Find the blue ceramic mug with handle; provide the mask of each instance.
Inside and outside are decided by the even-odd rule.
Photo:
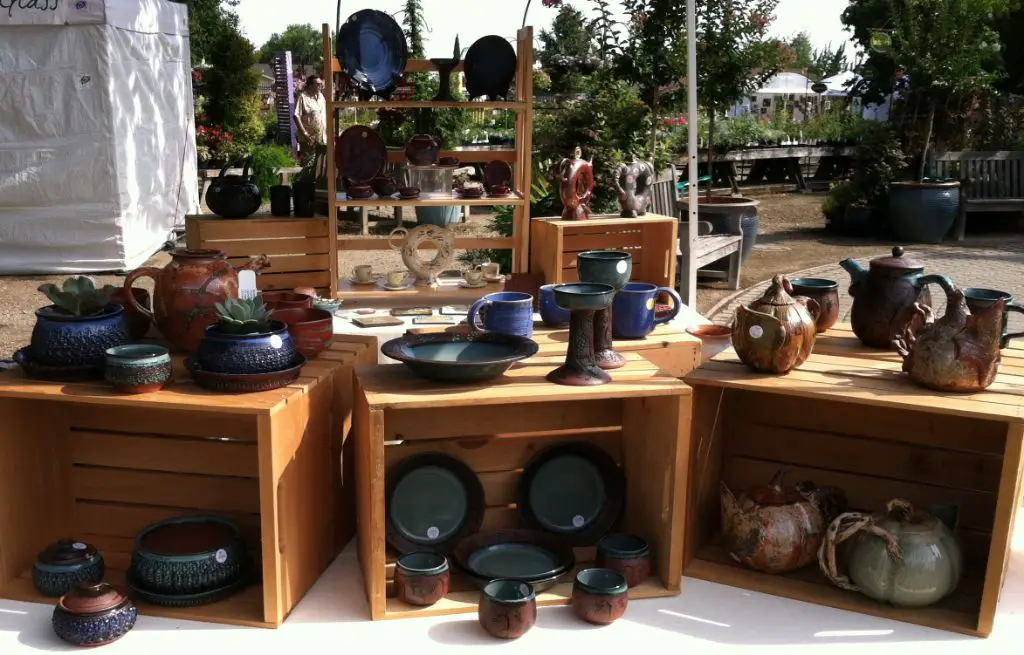
[[[567,310],[559,306],[555,300],[554,293],[554,288],[559,285],[553,284],[540,286],[539,293],[539,309],[541,317],[545,325],[552,328],[566,327],[570,324],[571,313]]]
[[[497,292],[482,297],[470,307],[467,318],[467,322],[472,332],[483,333],[497,333],[520,336],[531,338],[533,334],[533,296],[527,293],[515,292]]]
[[[653,331],[656,325],[668,322],[677,316],[682,304],[679,294],[670,288],[639,282],[630,282],[616,296],[612,306],[613,337],[617,339],[642,339]],[[656,298],[663,293],[669,295],[672,300],[672,308],[662,316],[656,316],[655,311]]]

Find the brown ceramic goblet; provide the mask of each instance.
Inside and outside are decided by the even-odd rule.
[[[579,571],[576,576],[571,593],[571,604],[576,615],[586,622],[598,625],[606,625],[612,623],[625,613],[628,603],[628,587],[625,577],[621,574],[608,568],[591,568]]]
[[[829,329],[839,320],[839,302],[838,285],[837,281],[821,278],[794,278],[790,280],[793,289],[793,296],[806,296],[816,301],[820,309],[816,321],[816,333],[822,333]]]
[[[394,579],[396,596],[402,601],[415,606],[431,606],[446,596],[449,590],[450,578],[449,563],[443,554],[429,552],[413,552],[402,556],[396,561]]]
[[[642,583],[649,577],[651,569],[651,554],[648,542],[640,536],[626,534],[608,534],[598,542],[597,551],[597,566],[615,571],[621,574],[626,580],[628,587],[634,587]]]
[[[525,581],[512,579],[496,579],[487,584],[483,589],[478,609],[478,620],[485,631],[495,637],[503,639],[516,639],[524,635],[535,624],[537,614],[536,595],[531,585]]]

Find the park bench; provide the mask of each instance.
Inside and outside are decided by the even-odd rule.
[[[961,180],[959,213],[954,228],[956,241],[964,240],[967,213],[1019,212],[1024,213],[1024,151],[955,151],[936,154],[932,164],[936,177]]]

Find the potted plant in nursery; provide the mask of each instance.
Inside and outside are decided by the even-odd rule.
[[[119,288],[109,285],[97,288],[95,281],[88,276],[74,276],[65,280],[59,288],[53,284],[43,284],[38,289],[53,303],[36,310],[36,320],[29,347],[18,352],[16,359],[30,376],[44,378],[52,374],[61,377],[61,373],[79,374],[83,377],[101,377],[106,349],[129,343],[129,330],[123,307],[111,301],[111,297]]]
[[[236,375],[258,375],[291,369],[301,363],[302,357],[296,350],[285,323],[273,319],[261,296],[247,299],[229,299],[223,303],[217,303],[218,322],[208,327],[196,353],[195,360],[201,369],[207,372]]]

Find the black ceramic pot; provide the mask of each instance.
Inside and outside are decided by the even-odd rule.
[[[274,185],[269,188],[270,205],[271,215],[276,216],[285,217],[291,215],[291,187],[287,185]]]
[[[60,639],[75,646],[92,647],[108,644],[118,640],[134,627],[137,617],[137,609],[133,602],[108,584],[100,582],[95,584],[86,583],[63,596],[54,609],[52,617],[52,626],[55,633]]]
[[[294,215],[297,217],[313,217],[315,214],[316,202],[316,187],[314,182],[301,182],[297,181],[292,184],[292,192],[294,208]]]
[[[261,193],[254,176],[250,174],[251,157],[247,157],[244,161],[242,175],[227,175],[227,170],[231,167],[230,163],[224,166],[218,177],[214,179],[207,191],[205,197],[207,206],[216,214],[224,218],[245,218],[256,212],[262,203]]]
[[[232,522],[216,517],[182,517],[159,522],[144,529],[136,536],[130,571],[132,583],[150,592],[161,594],[187,595],[200,594],[234,584],[248,574],[252,564],[238,528]]]
[[[86,366],[102,368],[107,349],[130,342],[129,326],[121,305],[111,303],[99,315],[78,317],[58,312],[52,305],[35,310],[36,323],[32,333],[29,349],[29,355],[34,363],[46,366]]]
[[[104,559],[95,547],[75,540],[61,540],[49,546],[39,554],[32,568],[33,584],[40,593],[47,596],[56,597],[62,596],[85,582],[97,582],[102,580],[105,572]]]
[[[283,370],[294,366],[297,353],[287,325],[279,321],[270,321],[271,331],[257,334],[233,334],[222,332],[217,324],[208,327],[196,353],[198,363],[206,370],[218,373],[237,374],[259,374]]]

